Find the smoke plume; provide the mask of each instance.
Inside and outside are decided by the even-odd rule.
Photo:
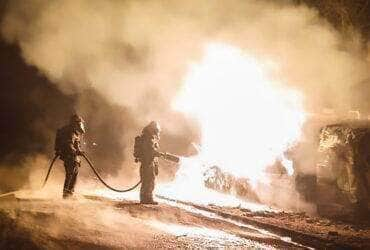
[[[192,1],[182,2],[162,1],[160,5],[157,1],[42,1],[10,1],[2,26],[2,33],[6,40],[20,45],[24,59],[30,64],[35,66],[67,93],[78,92],[87,87],[92,87],[112,102],[131,107],[140,112],[140,118],[167,108],[181,82],[189,64],[201,56],[203,45],[213,40],[219,40],[237,45],[248,53],[258,57],[266,58],[278,65],[276,76],[291,85],[304,91],[310,104],[323,105],[347,108],[351,101],[347,91],[367,78],[368,65],[361,56],[361,46],[357,42],[356,37],[344,38],[328,23],[319,16],[317,11],[301,5],[297,6],[289,5],[286,0],[278,4],[267,1],[230,1],[226,4],[220,1]]]

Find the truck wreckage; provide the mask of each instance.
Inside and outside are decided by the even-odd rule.
[[[355,213],[365,214],[368,209],[370,194],[369,186],[370,176],[370,169],[369,165],[370,161],[370,129],[368,124],[337,124],[324,127],[321,131],[318,151],[317,174],[317,199],[319,212],[326,213],[326,210],[321,211],[322,205],[329,206],[328,202],[339,207],[335,210],[340,210],[344,211],[346,208],[351,210]]]

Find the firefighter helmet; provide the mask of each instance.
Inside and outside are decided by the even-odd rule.
[[[70,124],[75,128],[81,133],[85,133],[85,128],[84,121],[82,117],[76,114],[75,114],[71,116],[70,120]]]
[[[161,131],[161,129],[159,123],[156,121],[151,121],[145,128],[144,126],[143,133],[146,134],[155,135],[159,135]]]

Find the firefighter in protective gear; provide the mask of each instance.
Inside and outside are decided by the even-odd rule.
[[[76,183],[81,160],[79,156],[83,154],[83,152],[81,149],[81,142],[82,136],[85,132],[84,121],[81,117],[75,114],[71,116],[69,124],[59,129],[58,129],[55,142],[55,154],[59,156],[64,163],[66,173],[63,191],[63,198],[68,198],[72,196],[74,192],[74,188]]]
[[[138,160],[141,164],[140,169],[140,175],[142,183],[140,193],[140,202],[143,204],[158,204],[153,199],[153,192],[155,185],[155,176],[158,175],[158,166],[159,168],[158,157],[162,156],[159,150],[160,131],[160,127],[158,122],[152,121],[143,130],[141,136],[136,138],[140,141],[140,149],[135,149],[140,151],[138,156]]]

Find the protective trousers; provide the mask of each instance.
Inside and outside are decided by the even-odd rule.
[[[68,198],[68,197],[73,195],[74,191],[74,189],[77,179],[80,163],[75,161],[73,158],[72,160],[68,160],[64,161],[64,165],[66,174],[65,179],[63,191],[63,198]]]
[[[142,183],[141,185],[140,194],[140,201],[145,203],[146,202],[153,202],[153,193],[155,185],[155,167],[153,163],[147,164],[142,163],[140,169],[140,175]]]

